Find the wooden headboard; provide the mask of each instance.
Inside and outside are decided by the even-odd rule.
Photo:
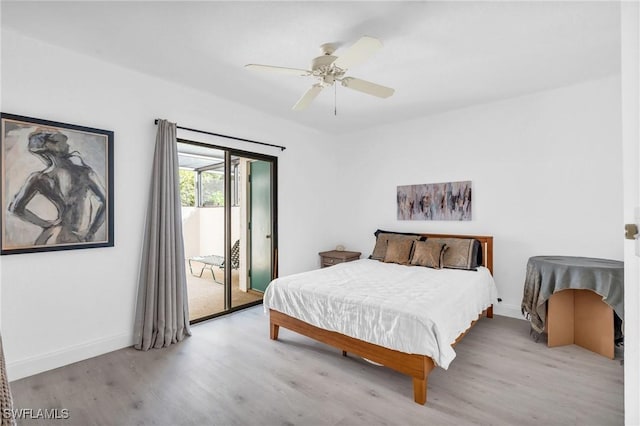
[[[436,238],[462,238],[467,239],[469,238],[478,240],[481,244],[482,249],[483,253],[483,266],[487,267],[493,276],[493,236],[462,235],[448,234],[419,234],[427,238],[431,237]]]

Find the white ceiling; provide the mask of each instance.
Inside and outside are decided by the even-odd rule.
[[[50,2],[2,2],[2,25],[29,36],[192,87],[325,132],[342,133],[382,123],[389,123],[606,76],[620,71],[620,19],[618,2],[317,2]],[[307,111],[293,112],[291,106],[313,82],[312,78],[261,73],[244,69],[243,64],[257,63],[308,69],[310,60],[320,54],[319,45],[329,42],[338,43],[343,50],[364,34],[382,39],[384,47],[366,63],[350,70],[349,75],[395,88],[397,92],[389,99],[379,99],[338,86],[337,93],[337,117],[334,113],[334,90],[324,90]]]

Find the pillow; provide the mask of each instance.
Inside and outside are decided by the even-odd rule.
[[[444,254],[448,247],[444,243],[428,239],[425,241],[418,241],[414,243],[414,248],[410,263],[412,265],[423,266],[438,269],[442,269]]]
[[[377,230],[374,234],[376,237],[376,243],[373,251],[369,258],[375,260],[384,261],[385,255],[387,248],[387,244],[389,240],[402,239],[406,239],[412,241],[416,241],[420,240],[424,238],[418,234],[407,233],[403,233],[388,231]]]
[[[440,238],[432,237],[427,240],[446,244],[447,249],[444,253],[442,267],[452,269],[475,270],[478,266],[482,265],[482,251],[480,242],[474,239],[456,238]]]
[[[411,256],[414,240],[405,238],[400,239],[392,239],[388,240],[387,248],[385,253],[384,262],[387,263],[396,263],[404,265],[407,265]]]

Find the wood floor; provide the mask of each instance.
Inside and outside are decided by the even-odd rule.
[[[193,336],[169,348],[141,352],[128,348],[10,383],[16,408],[68,408],[70,420],[54,422],[60,425],[401,425],[623,425],[623,368],[618,360],[610,360],[576,346],[549,349],[542,343],[536,343],[529,338],[528,322],[497,316],[493,320],[483,318],[456,347],[457,356],[447,372],[438,368],[429,375],[428,402],[424,407],[414,403],[411,378],[353,357],[342,357],[341,352],[284,329],[280,329],[280,341],[269,341],[268,318],[259,306],[193,326]],[[18,423],[44,425],[42,419]]]

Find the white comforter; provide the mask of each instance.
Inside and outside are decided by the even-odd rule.
[[[278,278],[270,283],[264,295],[264,310],[273,309],[318,327],[406,353],[429,355],[439,367],[446,369],[455,357],[455,352],[451,345],[460,334],[465,331],[484,309],[493,304],[497,296],[497,290],[493,279],[487,268],[482,267],[475,271],[466,271],[447,269],[437,270],[416,266],[405,266],[380,262],[375,260],[363,259],[313,271]]]

